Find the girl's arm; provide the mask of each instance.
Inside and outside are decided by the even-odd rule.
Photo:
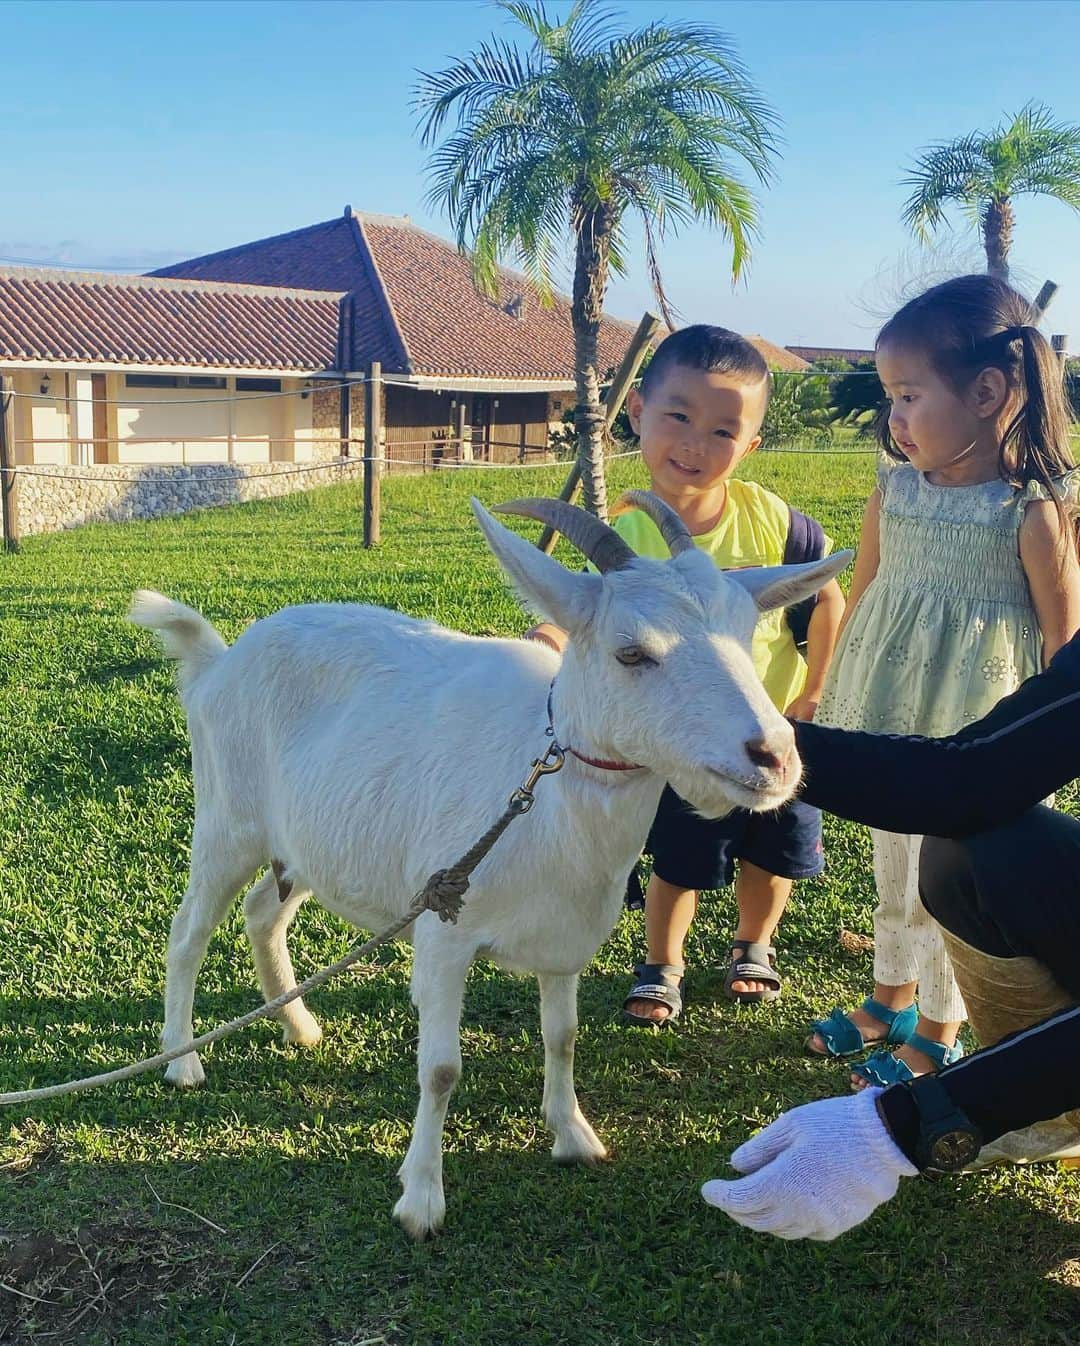
[[[1080,564],[1071,526],[1062,520],[1054,502],[1039,500],[1028,505],[1019,529],[1019,556],[1027,579],[1042,637],[1044,667],[1080,627]]]
[[[1078,634],[1059,651],[1048,669],[1025,682],[1015,693],[999,702],[987,716],[948,738],[936,739],[849,732],[809,723],[795,723],[796,744],[807,773],[801,798],[840,817],[898,833],[962,836],[995,826],[1028,809],[1080,773],[1080,638]]]
[[[802,692],[787,708],[785,713],[795,719],[812,720],[819,701],[845,609],[844,595],[838,583],[833,579],[819,592],[807,630],[806,656],[807,674]]]
[[[852,582],[847,601],[836,635],[837,640],[846,626],[860,598],[877,574],[880,558],[879,528],[881,500],[880,490],[876,487],[868,499],[864,512]]]

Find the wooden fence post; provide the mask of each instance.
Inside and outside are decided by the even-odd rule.
[[[2,508],[3,537],[5,550],[13,553],[19,551],[18,491],[18,480],[14,470],[13,454],[14,448],[14,394],[12,390],[12,379],[3,375],[0,379],[0,504]]]
[[[352,434],[351,419],[351,382],[344,377],[339,387],[339,455],[343,458],[349,458]]]
[[[1055,334],[1051,336],[1051,345],[1054,352],[1058,359],[1063,376],[1066,372],[1068,339],[1067,335],[1061,334]]]
[[[608,431],[618,415],[643,361],[650,342],[660,324],[660,318],[647,311],[642,318],[604,399],[604,430]],[[580,487],[580,463],[576,460],[559,495],[560,500],[571,502],[576,496]],[[559,534],[549,526],[544,527],[537,545],[546,554],[552,553]]]
[[[1034,320],[1036,324],[1041,320],[1059,288],[1056,282],[1048,279],[1043,284],[1033,304],[1034,314]]]
[[[365,395],[364,490],[363,546],[368,549],[381,541],[381,504],[382,432],[383,428],[381,362],[373,361],[370,366]]]

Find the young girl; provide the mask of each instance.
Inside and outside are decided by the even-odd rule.
[[[940,284],[904,306],[883,328],[876,343],[876,365],[890,406],[880,439],[889,458],[868,501],[848,606],[817,717],[819,724],[900,734],[945,735],[982,716],[995,702],[1041,668],[1080,625],[1080,576],[1075,537],[1065,504],[1065,475],[1073,466],[1069,445],[1070,418],[1057,359],[1033,324],[1031,305],[1001,280],[977,274]],[[963,1055],[956,1036],[965,1014],[940,934],[918,899],[919,837],[873,831],[876,887],[874,993],[849,1014],[839,1009],[815,1025],[806,1045],[818,1055],[848,1056],[875,1042],[890,1045],[853,1069],[852,1087],[893,1083],[936,1070]]]

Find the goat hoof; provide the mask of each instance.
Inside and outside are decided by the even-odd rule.
[[[299,1022],[289,1022],[283,1025],[283,1041],[288,1044],[306,1048],[313,1048],[321,1042],[324,1032],[315,1017],[309,1015],[307,1019]]]
[[[442,1228],[445,1216],[445,1203],[441,1194],[435,1194],[419,1201],[411,1200],[408,1194],[403,1194],[394,1207],[393,1216],[399,1223],[410,1237],[417,1241],[421,1241],[439,1232]]]
[[[582,1117],[559,1131],[556,1136],[552,1151],[553,1160],[561,1164],[594,1164],[604,1161],[608,1158],[608,1152],[587,1121]]]
[[[205,1074],[199,1058],[195,1052],[176,1059],[167,1066],[164,1077],[167,1083],[179,1088],[191,1088],[201,1085],[205,1079]]]

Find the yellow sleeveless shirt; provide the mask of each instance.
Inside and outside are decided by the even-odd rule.
[[[728,494],[723,514],[713,529],[694,538],[695,543],[723,570],[782,564],[790,523],[789,507],[781,498],[752,481],[732,479],[727,482]],[[782,712],[802,691],[808,670],[797,647],[780,608],[761,615],[754,632],[751,654],[755,669],[774,705]],[[634,510],[613,520],[612,525],[638,555],[664,560],[671,555],[656,526],[643,512]],[[831,550],[831,540],[826,538],[826,551]]]

